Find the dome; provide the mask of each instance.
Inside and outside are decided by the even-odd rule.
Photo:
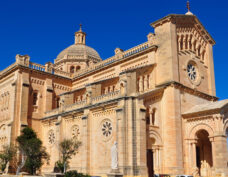
[[[56,59],[56,62],[61,60],[64,59],[72,59],[77,58],[84,59],[93,58],[98,60],[102,60],[101,59],[97,51],[94,49],[86,45],[82,44],[73,44],[65,49],[61,52],[59,54]]]
[[[75,44],[72,45],[60,52],[55,61],[55,64],[60,62],[61,61],[70,59],[71,60],[83,60],[83,59],[87,61],[92,59],[92,63],[96,63],[102,60],[99,55],[97,51],[90,47],[85,44],[86,34],[87,33],[83,32],[80,24],[80,28],[79,31],[75,32]]]

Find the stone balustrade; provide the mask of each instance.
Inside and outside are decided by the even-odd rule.
[[[65,72],[57,69],[55,69],[52,67],[48,68],[43,65],[31,62],[30,63],[29,68],[41,71],[48,72],[50,69],[51,71],[51,73],[57,75],[70,78],[72,77],[72,74],[70,73]]]
[[[27,56],[20,56],[19,55],[15,56],[20,59],[17,59],[17,60],[21,59],[22,58],[24,62],[23,65],[26,66],[27,66],[32,69],[50,73],[65,77],[72,78],[76,77],[89,72],[106,66],[113,63],[118,60],[120,60],[127,57],[140,52],[148,48],[149,47],[149,43],[147,42],[144,43],[137,46],[127,50],[122,53],[123,58],[119,58],[115,56],[113,56],[109,58],[95,64],[85,69],[83,69],[74,74],[65,72],[54,68],[53,66],[50,66],[50,68],[45,67],[45,65],[43,65],[36,63],[30,62],[29,59],[28,59],[29,63],[29,65],[24,64],[26,63],[24,60],[29,57]],[[11,68],[15,65],[17,64],[21,64],[21,62],[17,61],[15,61],[17,62],[11,65],[7,68],[0,72],[0,75]]]
[[[111,92],[107,94],[102,95],[97,97],[92,98],[92,104],[95,104],[100,103],[105,101],[114,99],[119,97],[120,95],[120,91],[119,90],[117,91]]]
[[[45,117],[48,117],[59,114],[59,108],[58,108],[45,112]]]
[[[139,45],[127,50],[123,52],[123,57],[127,57],[134,54],[138,53],[148,48],[149,46],[148,42],[144,42],[146,43],[143,43]]]
[[[64,111],[67,111],[65,112],[69,111],[81,108],[85,106],[86,105],[86,101],[85,100],[83,101],[77,102],[73,104],[64,106],[63,110],[64,108]]]
[[[57,69],[52,68],[53,74],[66,77],[71,78],[72,77],[72,73],[65,72]]]
[[[120,58],[120,59],[115,56],[113,56],[100,62],[93,65],[85,69],[81,70],[76,73],[73,74],[73,78],[81,75],[88,72],[98,69],[113,63],[118,60],[120,60],[129,56],[140,52],[148,48],[149,47],[149,43],[147,42],[144,43],[139,45],[123,52],[123,58]]]
[[[57,108],[50,111],[45,112],[45,117],[48,117],[53,116],[59,114],[63,109],[65,113],[66,112],[71,111],[82,108],[87,105],[88,105],[87,101],[86,100],[82,100],[84,101],[77,102],[73,104],[62,106],[64,107]],[[111,92],[107,94],[92,98],[92,103],[91,103],[92,105],[103,102],[109,100],[115,99],[119,97],[120,96],[120,92],[119,90],[117,91]]]
[[[115,56],[113,56],[107,59],[97,63],[85,69],[83,69],[79,71],[76,73],[74,73],[73,77],[76,77],[85,73],[88,72],[101,68],[104,66],[105,66],[114,62],[115,60],[116,62],[116,60]]]
[[[43,65],[31,62],[29,64],[29,68],[41,71],[45,71],[45,66],[43,66]]]

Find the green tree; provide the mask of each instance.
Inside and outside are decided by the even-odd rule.
[[[69,160],[73,158],[71,157],[77,154],[75,153],[77,153],[80,146],[81,146],[81,142],[74,139],[64,139],[61,143],[60,141],[59,148],[61,157],[61,161],[63,165],[64,168],[63,169],[64,174],[66,171],[66,169],[69,165]]]
[[[3,149],[1,153],[0,154],[0,167],[2,172],[5,172],[5,170],[7,166],[8,163],[12,160],[16,153],[16,148],[12,146],[8,145],[3,145]]]
[[[39,168],[43,165],[45,159],[48,163],[49,159],[49,156],[47,152],[46,151],[45,147],[42,146],[42,142],[37,136],[33,129],[27,127],[22,130],[22,134],[16,138],[19,145],[19,149],[23,157],[25,156],[24,164],[22,161],[23,166],[27,169],[29,173],[34,175]]]

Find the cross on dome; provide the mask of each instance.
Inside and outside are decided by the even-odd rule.
[[[80,22],[79,27],[80,25],[79,31],[82,31],[82,24]]]
[[[190,3],[191,2],[187,1],[187,8],[188,12],[184,15],[193,15],[193,14],[190,10]]]
[[[79,24],[80,28],[79,27],[79,31],[75,32],[75,42],[76,46],[78,44],[84,44],[85,46],[85,43],[86,33],[82,31],[82,24]]]
[[[187,5],[188,13],[190,10],[190,5],[189,1],[187,1]]]

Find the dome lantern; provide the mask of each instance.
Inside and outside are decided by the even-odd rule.
[[[82,24],[80,24],[80,28],[79,31],[75,32],[75,42],[76,46],[78,44],[84,44],[85,46],[85,43],[86,33],[82,31]]]

